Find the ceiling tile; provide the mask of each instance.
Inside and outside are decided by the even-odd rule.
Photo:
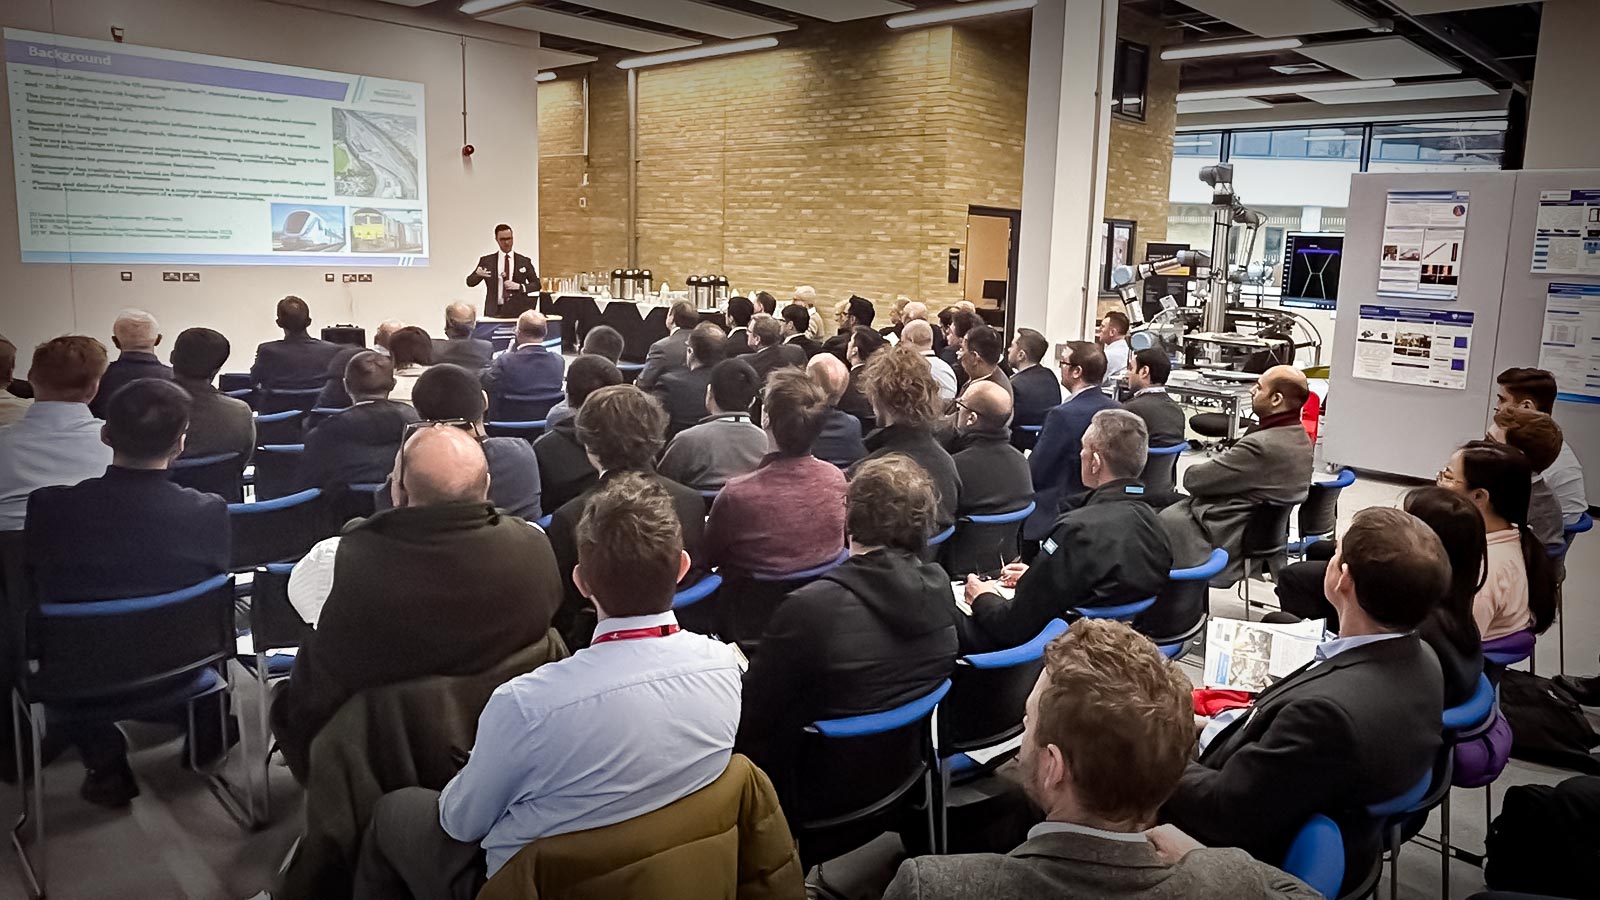
[[[1396,5],[1406,12],[1415,15],[1423,15],[1467,10],[1516,5],[1521,5],[1505,0],[1392,0]],[[1525,0],[1525,2],[1539,2],[1539,0]]]
[[[1227,99],[1209,99],[1182,101],[1177,104],[1177,112],[1181,114],[1218,112],[1268,108],[1271,104],[1258,100],[1247,98],[1229,98]]]
[[[1325,105],[1419,100],[1492,95],[1498,92],[1485,82],[1474,78],[1439,82],[1397,85],[1389,88],[1363,89],[1307,94],[1306,98]]]
[[[585,42],[617,47],[641,53],[658,52],[698,45],[699,40],[622,25],[594,17],[577,15],[541,8],[525,6],[514,6],[479,16],[479,20],[543,33],[547,33]]]
[[[755,0],[762,5],[792,12],[835,23],[890,15],[914,10],[914,6],[894,0]]]
[[[1262,37],[1284,37],[1369,28],[1374,22],[1334,0],[1205,0],[1184,0],[1186,5]]]
[[[1433,55],[1401,35],[1373,39],[1311,45],[1300,48],[1297,53],[1361,79],[1420,77],[1461,74],[1460,67]]]
[[[626,16],[664,26],[709,34],[723,39],[739,39],[772,34],[796,29],[795,25],[691,0],[566,0],[571,3],[593,9]]]

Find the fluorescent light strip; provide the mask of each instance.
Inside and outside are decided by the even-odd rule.
[[[772,48],[777,46],[779,42],[775,37],[768,36],[718,44],[705,45],[679,50],[622,59],[616,64],[619,69],[634,69],[705,58],[714,57]]]
[[[903,29],[981,17],[1009,12],[1032,9],[1036,4],[1036,0],[983,0],[954,6],[940,7],[891,17],[886,20],[886,25],[893,29]]]
[[[1259,85],[1180,92],[1176,98],[1178,102],[1209,99],[1225,99],[1341,91],[1346,90],[1393,87],[1396,83],[1393,79],[1385,78],[1369,80],[1325,81]]]
[[[1218,142],[1214,140],[1192,140],[1188,141],[1175,141],[1173,145],[1176,148],[1196,147],[1215,146]]]
[[[557,73],[550,71],[539,72],[534,81],[541,83],[553,81],[557,79]]]
[[[513,6],[519,5],[520,0],[467,0],[458,7],[459,12],[466,15],[473,16]]]
[[[1194,59],[1298,49],[1305,42],[1297,37],[1284,38],[1234,41],[1230,40],[1205,41],[1168,47],[1161,51],[1160,59],[1167,60]]]

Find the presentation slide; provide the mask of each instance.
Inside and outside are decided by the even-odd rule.
[[[7,29],[4,33],[22,261],[43,263],[157,263],[243,265],[427,265],[424,88],[414,83]]]

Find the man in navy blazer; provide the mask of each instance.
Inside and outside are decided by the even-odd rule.
[[[277,305],[275,322],[284,332],[284,339],[258,344],[255,361],[251,369],[251,381],[253,386],[270,390],[307,390],[324,387],[330,362],[343,346],[311,337],[308,332],[312,321],[308,306],[301,298],[286,295]]]
[[[154,352],[162,337],[157,320],[147,312],[135,309],[126,309],[119,314],[113,326],[113,344],[121,351],[118,359],[110,363],[100,382],[100,388],[90,406],[91,413],[102,420],[111,396],[125,384],[141,378],[173,379],[172,369],[160,361]]]
[[[1037,441],[1038,432],[1023,431],[1021,426],[1042,426],[1049,411],[1062,403],[1062,386],[1054,371],[1042,362],[1049,351],[1049,343],[1039,331],[1019,327],[1008,353],[1008,358],[1014,368],[1011,382],[1014,393],[1014,415],[1012,423],[1012,444],[1020,450],[1031,450]]]
[[[560,355],[545,348],[543,344],[548,332],[546,316],[536,310],[529,310],[519,315],[514,348],[498,358],[482,376],[483,387],[491,396],[548,397],[560,395],[565,364]]]
[[[127,384],[109,402],[101,438],[113,451],[112,463],[103,475],[74,485],[40,488],[29,497],[24,535],[25,557],[40,603],[67,603],[158,595],[190,587],[229,571],[231,547],[228,511],[224,499],[172,484],[167,468],[182,452],[192,402],[185,389],[166,379],[142,379]],[[65,727],[62,732],[78,747],[88,771],[80,793],[90,802],[109,807],[124,806],[140,792],[126,758],[126,739],[112,723],[84,723]],[[203,764],[224,750],[217,731],[220,696],[198,704],[195,713],[199,755]],[[180,706],[170,718],[176,723],[185,720],[187,711]]]
[[[532,261],[527,256],[513,252],[513,232],[508,224],[498,224],[494,232],[498,250],[480,258],[473,272],[466,277],[466,286],[475,287],[481,283],[485,285],[484,315],[491,318],[501,318],[519,314],[537,305],[540,289],[539,277]]]
[[[1086,490],[1081,478],[1080,457],[1083,436],[1096,413],[1105,409],[1118,408],[1119,404],[1098,389],[1105,374],[1106,358],[1102,350],[1093,342],[1076,341],[1068,343],[1067,355],[1061,360],[1061,381],[1070,398],[1053,409],[1045,417],[1043,429],[1029,459],[1035,493],[1036,510],[1024,524],[1022,534],[1025,540],[1039,541],[1049,534],[1064,500]]]

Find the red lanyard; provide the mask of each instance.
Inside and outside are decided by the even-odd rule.
[[[663,637],[677,633],[681,630],[678,624],[667,624],[662,626],[614,631],[595,636],[591,642],[591,646],[614,641],[619,641]]]

